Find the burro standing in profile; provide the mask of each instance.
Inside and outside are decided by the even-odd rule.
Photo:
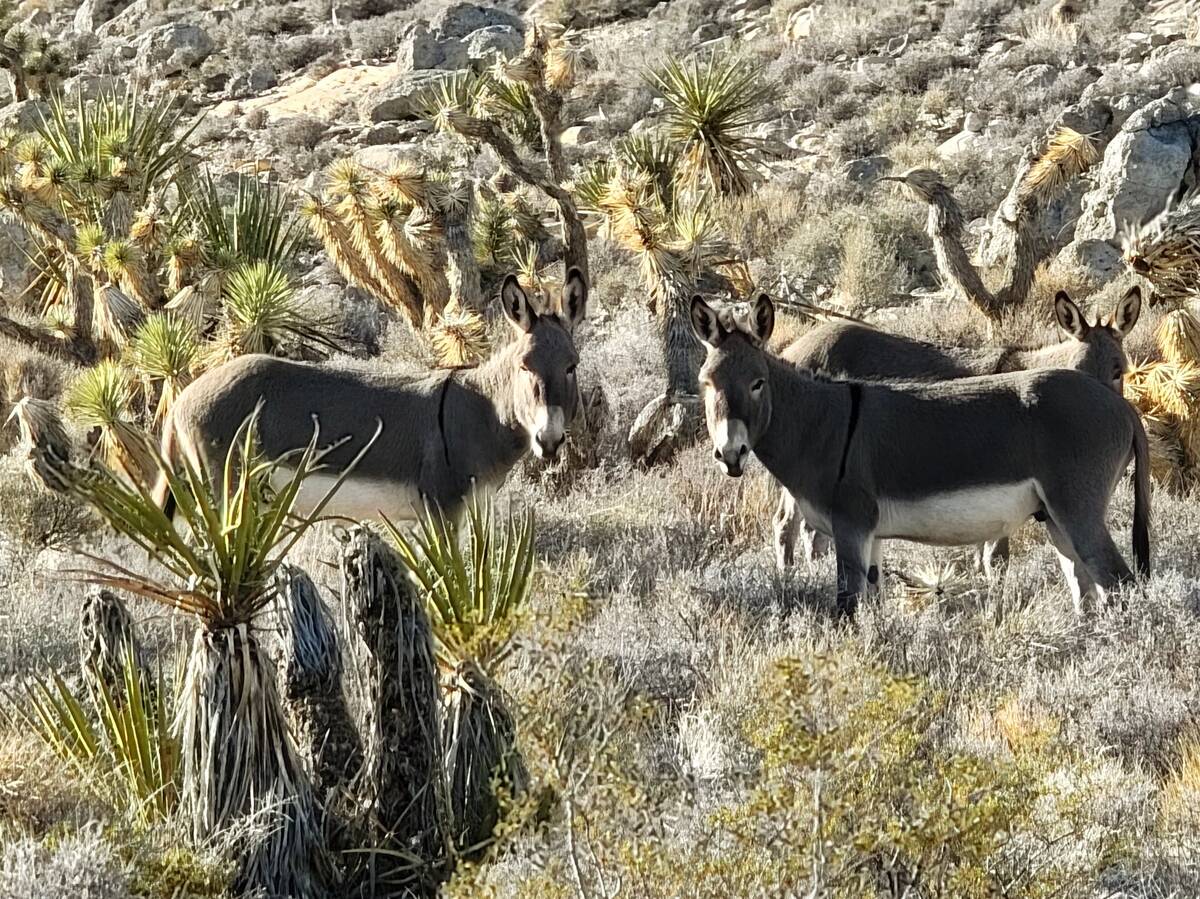
[[[832,539],[836,551],[839,611],[852,616],[868,583],[878,582],[881,540],[900,539],[936,545],[969,545],[1005,538],[1032,516],[1045,521],[1080,613],[1084,598],[1101,595],[1134,578],[1107,529],[1105,518],[1110,499],[1131,458],[1135,461],[1132,543],[1139,573],[1150,574],[1150,489],[1147,439],[1139,417],[1127,401],[1092,376],[1065,370],[1026,371],[941,382],[903,385],[822,380],[771,355],[765,347],[774,327],[775,313],[770,297],[760,295],[744,323],[694,297],[691,308],[691,325],[708,352],[699,376],[714,455],[729,476],[740,476],[751,451],[792,496],[805,520]]]
[[[354,518],[412,518],[426,502],[454,515],[473,487],[495,487],[530,448],[542,459],[555,457],[577,407],[575,328],[585,318],[588,288],[580,272],[572,268],[565,281],[558,310],[538,314],[514,276],[508,276],[501,289],[501,307],[517,336],[478,368],[413,377],[375,371],[294,362],[263,355],[243,356],[204,374],[184,390],[172,408],[163,433],[162,456],[173,465],[185,458],[196,470],[217,477],[235,434],[257,408],[260,446],[267,459],[284,460],[308,446],[318,428],[318,447],[331,447],[321,459],[323,470],[306,478],[296,505],[301,514],[321,500],[357,457],[354,467],[325,507],[325,514]],[[170,499],[162,478],[155,494],[164,504]]]

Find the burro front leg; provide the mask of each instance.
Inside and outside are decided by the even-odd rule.
[[[837,603],[839,613],[848,617],[855,616],[859,600],[866,590],[869,582],[869,572],[877,542],[873,536],[877,520],[877,506],[869,497],[844,491],[837,499],[832,519],[833,535],[837,566]]]

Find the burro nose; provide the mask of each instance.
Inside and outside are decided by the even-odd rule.
[[[727,447],[723,449],[719,447],[714,448],[714,459],[721,464],[727,474],[734,477],[740,477],[743,472],[745,459],[748,454],[748,448],[744,445],[733,447]]]
[[[718,421],[714,436],[714,457],[728,475],[735,477],[741,476],[746,458],[749,452],[749,444],[747,432],[744,423],[735,419]]]
[[[541,458],[549,460],[556,458],[558,452],[565,439],[565,435],[561,432],[553,433],[541,431],[534,438],[536,454]]]

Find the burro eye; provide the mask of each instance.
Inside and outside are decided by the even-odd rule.
[[[765,385],[765,379],[759,378],[754,381],[751,386],[751,392],[756,394],[760,392]]]

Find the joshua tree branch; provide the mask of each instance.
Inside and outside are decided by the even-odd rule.
[[[482,141],[493,149],[507,169],[518,179],[542,192],[557,204],[564,231],[564,260],[568,269],[578,267],[586,280],[590,280],[587,251],[586,231],[570,193],[547,174],[521,158],[512,140],[496,122],[486,118],[462,115],[451,120],[452,127],[466,138]]]
[[[9,317],[0,315],[0,335],[30,346],[50,356],[75,364],[87,363],[90,355],[76,343],[63,341],[43,330],[25,325]]]

